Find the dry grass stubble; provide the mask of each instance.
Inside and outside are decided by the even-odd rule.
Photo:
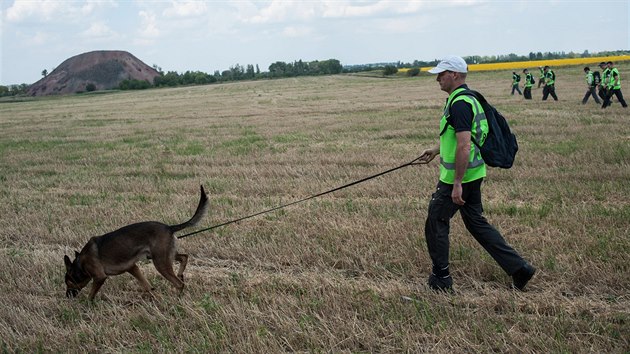
[[[457,294],[449,296],[432,293],[424,285],[430,266],[422,231],[427,203],[437,178],[437,165],[410,167],[325,197],[180,241],[180,247],[191,255],[184,294],[180,299],[148,263],[141,267],[156,289],[154,298],[142,294],[131,275],[109,278],[94,304],[64,299],[62,256],[82,247],[88,238],[136,221],[155,220],[176,223],[189,217],[196,203],[198,184],[203,183],[210,193],[211,207],[203,225],[215,224],[308,196],[408,162],[436,141],[437,120],[445,97],[431,77],[388,80],[342,76],[294,79],[68,97],[0,104],[0,253],[0,289],[4,305],[0,313],[1,346],[7,351],[183,351],[280,352],[284,351],[383,352],[418,351],[623,352],[628,350],[630,311],[628,264],[630,126],[627,113],[618,104],[607,110],[579,103],[584,92],[581,68],[558,68],[558,102],[540,102],[541,90],[535,90],[531,103],[508,95],[510,73],[470,73],[468,83],[485,94],[510,119],[521,146],[516,167],[507,171],[491,170],[484,186],[484,204],[488,218],[539,271],[525,294],[508,290],[510,280],[473,240],[456,216],[452,225],[451,258]],[[413,296],[417,301],[401,302],[400,295]],[[630,72],[628,64],[620,66],[621,73]]]

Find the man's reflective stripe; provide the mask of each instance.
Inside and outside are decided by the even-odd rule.
[[[467,168],[474,168],[483,165],[484,163],[483,159],[476,159],[475,161],[469,162]],[[449,170],[455,170],[455,163],[449,163],[445,162],[442,158],[440,158],[440,162],[443,167]]]

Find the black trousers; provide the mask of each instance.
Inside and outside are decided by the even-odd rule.
[[[623,95],[620,89],[609,89],[605,99],[602,105],[602,108],[604,108],[611,105],[612,103],[611,99],[613,95],[617,97],[618,101],[620,102],[623,107],[627,107],[627,103],[625,101],[623,97]]]
[[[425,234],[428,250],[433,263],[433,273],[439,276],[449,276],[449,243],[450,221],[457,211],[459,211],[467,229],[477,241],[490,255],[508,275],[512,275],[527,263],[506,241],[502,236],[483,216],[483,208],[481,198],[481,185],[483,178],[475,181],[463,184],[463,199],[467,202],[462,206],[453,203],[451,196],[452,185],[439,182],[429,204],[428,215],[425,225]]]
[[[525,99],[532,99],[531,92],[531,86],[529,87],[526,86],[523,91],[523,95]]]
[[[600,86],[598,92],[598,96],[603,100],[605,100],[607,95],[607,90],[604,88]]]
[[[599,104],[600,104],[600,102],[595,91],[595,87],[590,87],[586,92],[584,97],[582,101],[583,104],[586,104],[590,96],[592,96],[596,103]]]
[[[555,86],[553,85],[545,85],[543,89],[543,94],[542,101],[547,100],[548,96],[551,95],[554,99],[556,102],[558,99],[555,93]]]

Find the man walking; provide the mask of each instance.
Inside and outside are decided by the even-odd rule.
[[[627,108],[627,104],[624,99],[621,90],[621,78],[618,69],[614,67],[613,62],[609,61],[607,64],[608,68],[610,71],[610,79],[608,85],[608,92],[606,98],[603,103],[602,108],[606,108],[612,104],[612,96],[615,95],[620,103],[621,103],[622,107]]]
[[[543,95],[542,100],[545,102],[550,94],[553,97],[555,101],[559,101],[555,93],[555,73],[551,70],[549,66],[545,66],[544,69],[544,81],[545,79],[543,90]]]
[[[524,69],[523,72],[525,75],[525,81],[524,86],[523,95],[525,99],[530,100],[532,99],[531,93],[531,89],[533,85],[532,80],[533,82],[533,75],[529,73],[528,69]]]
[[[538,88],[540,88],[541,84],[544,83],[544,70],[542,66],[539,66],[539,75]]]
[[[586,104],[590,96],[592,96],[596,103],[600,105],[600,102],[595,91],[596,91],[596,84],[593,73],[591,72],[589,67],[584,67],[584,71],[586,75],[586,82],[587,90],[585,95],[582,101],[582,104]]]
[[[517,91],[519,95],[523,95],[522,94],[519,88],[519,83],[521,79],[521,76],[515,72],[513,72],[512,78],[512,80],[513,78],[512,85],[511,95],[514,95],[514,92]]]
[[[449,270],[449,234],[451,218],[459,211],[466,227],[473,236],[512,279],[514,288],[522,290],[535,273],[535,268],[528,263],[510,246],[506,242],[500,233],[484,219],[481,192],[481,184],[486,174],[486,167],[479,150],[471,141],[471,136],[483,144],[488,131],[488,126],[482,106],[475,98],[468,95],[454,96],[468,88],[465,82],[467,74],[467,64],[460,56],[447,56],[428,72],[436,74],[441,90],[449,94],[440,123],[440,137],[438,146],[423,151],[418,160],[422,163],[428,163],[440,154],[440,175],[436,190],[429,203],[428,214],[425,225],[425,235],[428,249],[432,262],[432,271],[427,284],[434,290],[451,291],[453,282]]]
[[[610,80],[610,70],[607,66],[605,62],[601,62],[599,65],[602,70],[600,86],[599,87],[598,94],[601,99],[605,101],[608,94],[608,84]]]

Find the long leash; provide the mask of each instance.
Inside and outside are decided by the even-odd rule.
[[[253,214],[219,224],[176,237],[180,239],[217,228],[242,221],[251,218],[297,204],[328,194],[378,177],[408,166],[420,164],[426,164],[426,162],[416,162],[420,159],[418,157],[412,161],[368,177],[344,185],[327,191],[323,192],[295,201],[285,204]]]

